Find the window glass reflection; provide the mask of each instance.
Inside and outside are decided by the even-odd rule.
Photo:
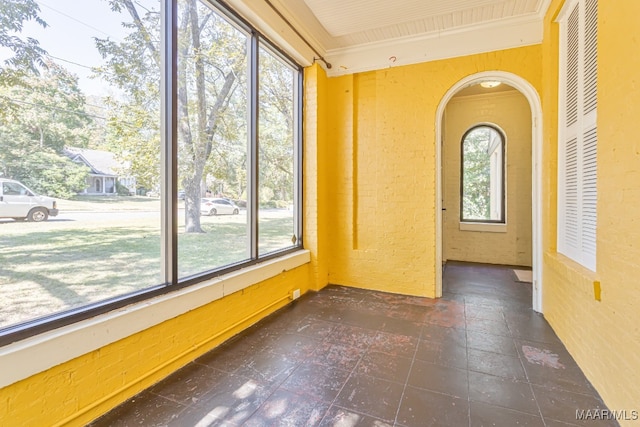
[[[504,147],[502,135],[492,127],[486,126],[478,126],[466,133],[462,145],[462,204],[461,213],[463,221],[481,221],[504,222],[504,210],[503,206],[504,194],[504,163],[503,159]]]

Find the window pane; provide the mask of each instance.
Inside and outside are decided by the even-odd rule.
[[[178,179],[185,197],[179,203],[178,269],[180,277],[185,277],[248,259],[250,255],[246,206],[247,195],[248,139],[248,91],[247,86],[249,37],[204,3],[196,0],[182,0],[178,2],[178,20]]]
[[[503,157],[504,148],[501,134],[491,127],[485,126],[479,126],[474,128],[465,135],[462,145],[462,189],[461,206],[462,220],[489,221],[504,222],[503,205],[504,170]]]
[[[297,71],[263,46],[259,51],[259,201],[259,255],[292,246],[297,240],[295,229],[295,155],[294,151],[297,131],[296,91]]]
[[[51,7],[28,2],[4,2],[0,4],[1,33],[16,37],[2,38],[0,50],[0,180],[11,178],[0,189],[8,190],[0,199],[0,328],[82,306],[160,284],[160,202],[158,197],[160,100],[159,87],[159,1],[141,0],[132,3],[140,19],[135,25],[130,10],[114,8],[102,0],[68,1],[58,0]],[[7,28],[21,28],[18,33]]]

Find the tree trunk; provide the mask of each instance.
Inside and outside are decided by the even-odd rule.
[[[188,183],[184,193],[189,195],[193,202],[185,207],[185,232],[203,232],[200,221],[200,200],[202,193],[201,183],[207,158],[205,150],[206,137],[205,133],[206,117],[206,96],[204,63],[201,50],[199,20],[196,0],[189,0],[187,4],[187,9],[185,13],[185,21],[189,21],[191,43],[192,49],[191,53],[194,58],[196,101],[195,111],[196,131],[191,140],[192,145],[193,165],[191,175],[184,180]],[[182,32],[183,37],[188,37],[188,32]],[[186,108],[187,100],[183,100]]]
[[[185,191],[185,233],[203,233],[200,218],[200,208],[202,193],[202,185],[206,163],[212,151],[213,138],[216,132],[220,116],[224,111],[234,85],[237,70],[233,69],[225,75],[225,80],[211,107],[207,108],[207,90],[205,80],[205,59],[202,52],[200,36],[203,26],[199,23],[198,0],[186,0],[179,28],[179,38],[189,38],[178,44],[178,99],[178,115],[179,137],[186,150],[181,161],[188,164],[188,170],[182,183]],[[187,79],[187,66],[188,58],[192,58],[195,76],[195,103],[189,97]],[[131,10],[133,6],[130,0],[125,0],[125,5],[134,19],[137,26],[142,27],[141,22]],[[239,61],[234,68],[240,67],[243,61]]]

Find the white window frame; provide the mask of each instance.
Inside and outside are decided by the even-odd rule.
[[[597,0],[567,0],[556,21],[560,25],[559,64],[558,172],[557,251],[590,270],[596,271],[597,190]]]
[[[461,231],[475,231],[506,232],[507,214],[507,195],[506,191],[507,181],[507,165],[506,161],[507,137],[503,129],[494,123],[478,123],[468,129],[463,135],[460,146],[460,215],[459,222]],[[494,134],[490,142],[488,153],[490,153],[491,171],[490,189],[491,197],[490,207],[491,217],[497,216],[497,219],[476,219],[465,218],[463,214],[464,210],[464,144],[468,135],[476,129],[485,127],[491,129]],[[496,175],[501,179],[495,179]]]

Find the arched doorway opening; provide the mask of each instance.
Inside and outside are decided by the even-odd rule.
[[[532,287],[532,307],[535,311],[542,312],[542,293],[543,287],[541,274],[542,252],[542,197],[541,193],[542,181],[542,110],[540,98],[534,87],[527,81],[521,77],[511,73],[500,71],[487,71],[474,74],[459,81],[448,90],[439,103],[436,115],[436,238],[436,297],[442,296],[442,263],[443,257],[442,246],[443,240],[442,229],[443,225],[442,208],[442,162],[443,120],[445,109],[455,94],[465,88],[489,81],[496,81],[504,83],[516,89],[527,99],[531,112],[531,166],[532,210],[531,215],[532,221],[532,274],[533,278]]]

